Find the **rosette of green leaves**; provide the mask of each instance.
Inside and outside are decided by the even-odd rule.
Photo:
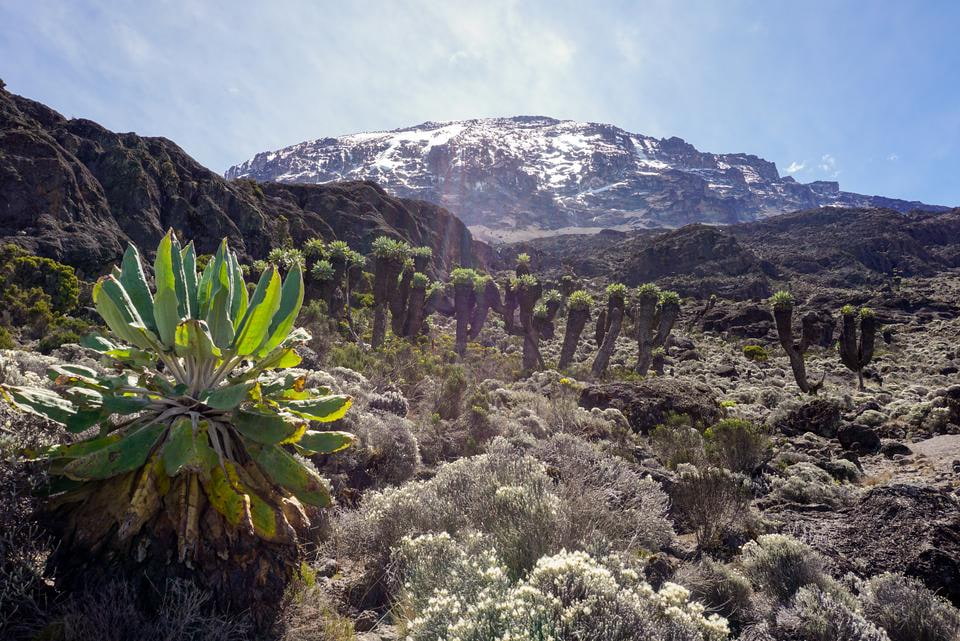
[[[330,505],[331,497],[326,483],[301,456],[340,451],[354,442],[350,433],[312,430],[310,424],[331,422],[343,416],[352,403],[351,397],[305,389],[303,378],[276,371],[297,366],[301,360],[293,347],[311,338],[305,330],[293,328],[304,298],[301,266],[295,260],[284,280],[272,264],[264,270],[255,288],[249,294],[237,257],[223,240],[213,259],[198,273],[193,243],[182,248],[171,231],[159,243],[154,264],[155,286],[150,288],[136,247],[128,247],[120,267],[100,279],[93,288],[93,301],[113,335],[88,337],[84,344],[101,353],[110,372],[106,377],[79,365],[60,365],[49,370],[54,389],[4,386],[0,394],[14,405],[56,421],[73,433],[92,432],[87,438],[43,453],[56,480],[52,492],[79,490],[85,483],[105,481],[138,470],[139,483],[162,495],[182,475],[195,473],[211,504],[232,525],[245,528],[268,540],[288,540],[290,504]],[[131,511],[144,510],[142,493],[133,492]]]

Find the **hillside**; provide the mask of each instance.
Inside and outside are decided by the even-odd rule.
[[[481,262],[485,247],[475,244],[467,228],[445,209],[429,203],[390,196],[376,184],[355,181],[334,185],[314,186],[257,184],[252,181],[228,181],[198,164],[178,146],[167,139],[112,132],[89,120],[67,119],[42,104],[7,92],[0,80],[0,243],[11,241],[41,255],[70,264],[89,276],[99,274],[121,256],[128,241],[153,248],[169,226],[196,242],[200,253],[212,253],[223,236],[247,259],[264,258],[273,246],[297,246],[313,236],[345,240],[366,252],[374,235],[385,234],[433,248],[441,272],[461,263],[471,265]]]

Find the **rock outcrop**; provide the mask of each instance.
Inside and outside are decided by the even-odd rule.
[[[15,242],[34,252],[74,266],[87,276],[96,275],[119,259],[128,240],[142,247],[154,247],[169,226],[195,241],[201,254],[213,251],[221,238],[226,236],[244,259],[263,258],[273,246],[298,246],[310,237],[345,240],[363,252],[375,236],[385,234],[434,248],[434,271],[443,272],[458,264],[483,265],[488,247],[474,241],[464,224],[446,210],[426,202],[395,198],[373,183],[359,181],[326,185],[293,185],[261,184],[250,180],[228,181],[198,164],[177,145],[166,139],[111,132],[89,120],[66,118],[42,104],[8,93],[0,84],[0,242]]]
[[[662,424],[672,415],[683,415],[696,425],[708,426],[720,419],[721,415],[714,391],[705,384],[689,381],[656,377],[634,383],[614,383],[588,386],[581,391],[579,406],[589,410],[595,408],[603,409],[612,408],[619,410],[625,415],[634,431],[645,434],[658,425]]]

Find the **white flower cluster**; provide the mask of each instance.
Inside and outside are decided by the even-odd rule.
[[[408,641],[540,641],[590,638],[599,641],[624,641],[641,638],[653,641],[723,641],[729,634],[726,620],[716,615],[706,615],[703,605],[690,601],[690,593],[681,586],[668,583],[658,592],[613,556],[597,560],[584,552],[564,552],[541,558],[525,578],[512,582],[508,571],[488,546],[491,542],[481,535],[468,535],[460,543],[445,533],[404,539],[395,554],[405,577],[401,600],[403,611],[412,612],[406,627]]]

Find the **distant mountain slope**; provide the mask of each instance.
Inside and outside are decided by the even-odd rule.
[[[499,248],[501,266],[508,266],[516,253],[526,252],[532,255],[535,269],[556,273],[569,270],[586,277],[600,276],[632,285],[653,281],[691,296],[705,298],[713,294],[736,299],[769,297],[774,282],[789,284],[805,281],[816,286],[856,290],[868,294],[894,276],[929,276],[960,267],[960,208],[941,212],[904,214],[891,210],[824,207],[726,227],[696,224],[669,231],[605,232],[592,235],[568,235],[535,239]]]
[[[331,185],[258,184],[253,181],[228,181],[198,164],[171,140],[113,133],[86,119],[67,119],[42,104],[8,93],[0,80],[0,242],[15,242],[41,254],[76,266],[88,275],[98,274],[120,257],[128,239],[149,250],[170,226],[197,242],[200,252],[211,252],[224,235],[247,258],[264,257],[272,247],[288,244],[296,246],[312,236],[343,239],[365,252],[375,235],[386,234],[433,247],[438,271],[460,264],[477,264],[488,247],[474,242],[467,228],[453,214],[433,204],[390,196],[374,183],[354,182]]]
[[[372,179],[397,196],[421,198],[448,208],[466,222],[479,237],[497,240],[520,240],[533,236],[573,231],[594,232],[604,228],[623,230],[652,227],[676,227],[695,222],[731,224],[818,206],[883,207],[899,211],[943,208],[912,202],[841,191],[837,182],[797,183],[792,177],[781,177],[774,163],[745,153],[717,154],[701,152],[680,138],[658,139],[625,131],[612,125],[558,120],[545,117],[520,116],[511,118],[481,119],[441,123],[429,122],[411,128],[318,139],[259,155],[226,171],[226,177],[298,183],[319,183],[350,179]]]

